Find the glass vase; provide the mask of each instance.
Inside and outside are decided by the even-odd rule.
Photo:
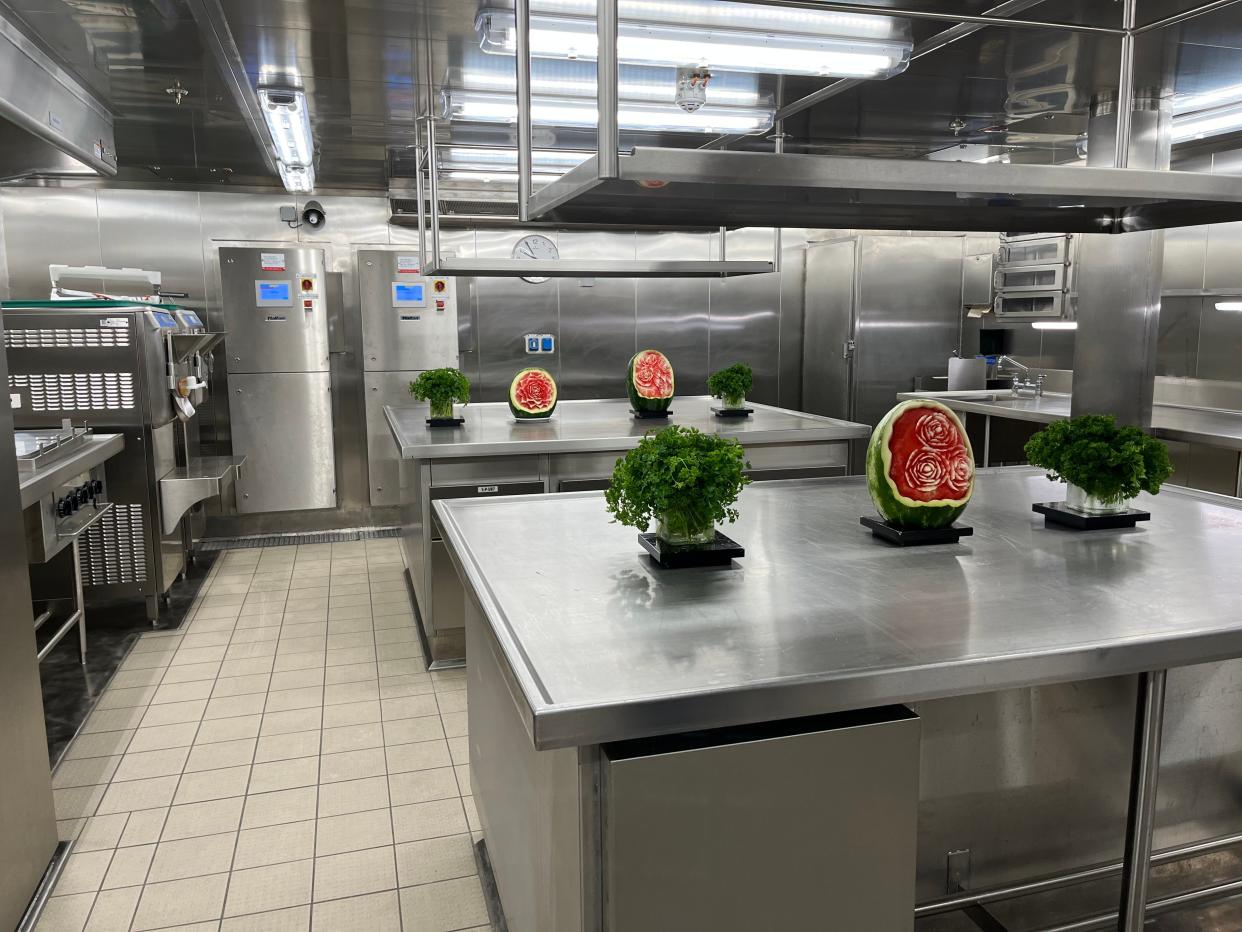
[[[710,519],[694,511],[688,510],[659,516],[657,524],[656,535],[662,541],[677,547],[697,547],[709,545],[715,541],[715,527]]]
[[[745,394],[734,396],[721,396],[722,407],[727,410],[736,410],[744,408],[746,403]]]
[[[430,417],[434,419],[451,419],[454,415],[454,408],[452,400],[445,402],[432,402],[430,408]]]
[[[1125,500],[1114,503],[1107,503],[1078,486],[1072,483],[1067,483],[1066,507],[1081,514],[1092,515],[1105,515],[1122,513],[1130,508],[1132,500]]]

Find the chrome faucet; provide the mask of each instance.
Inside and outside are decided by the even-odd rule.
[[[1011,392],[1015,397],[1042,396],[1046,373],[1042,371],[1033,374],[1031,368],[1007,355],[1000,355],[997,360],[996,366],[998,372],[1008,368],[1013,371]]]

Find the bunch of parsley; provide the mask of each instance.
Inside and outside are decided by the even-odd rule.
[[[710,375],[706,383],[713,397],[720,398],[731,406],[738,406],[753,386],[753,375],[751,367],[743,363],[736,363]]]
[[[1174,472],[1165,445],[1133,426],[1118,426],[1112,415],[1084,415],[1071,419],[1053,423],[1032,437],[1025,447],[1026,456],[1031,464],[1048,470],[1050,479],[1071,482],[1109,505],[1132,499],[1141,491],[1157,494],[1161,486]]]
[[[671,530],[681,533],[703,531],[721,522],[737,520],[738,512],[733,506],[742,489],[749,481],[744,472],[747,466],[742,446],[734,439],[706,434],[692,428],[673,425],[656,432],[647,434],[633,450],[617,461],[606,496],[607,508],[619,523],[645,531],[653,520],[663,520]]]

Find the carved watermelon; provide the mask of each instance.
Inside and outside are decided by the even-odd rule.
[[[632,408],[636,411],[664,411],[669,408],[674,394],[674,374],[670,362],[661,352],[654,350],[642,350],[630,360],[627,376],[627,389]]]
[[[963,512],[973,493],[974,459],[969,439],[962,424],[952,410],[935,400],[919,399],[901,402],[887,414],[873,432],[867,451],[866,468],[869,491],[880,514],[895,526],[917,528],[940,528],[949,526]]]
[[[526,368],[517,373],[511,383],[509,394],[509,406],[514,417],[518,419],[545,419],[551,416],[558,400],[558,392],[556,384],[550,373],[540,368]]]

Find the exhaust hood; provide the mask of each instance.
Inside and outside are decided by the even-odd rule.
[[[0,181],[43,175],[94,174],[116,175],[117,169],[112,113],[87,90],[10,21],[0,17]]]

